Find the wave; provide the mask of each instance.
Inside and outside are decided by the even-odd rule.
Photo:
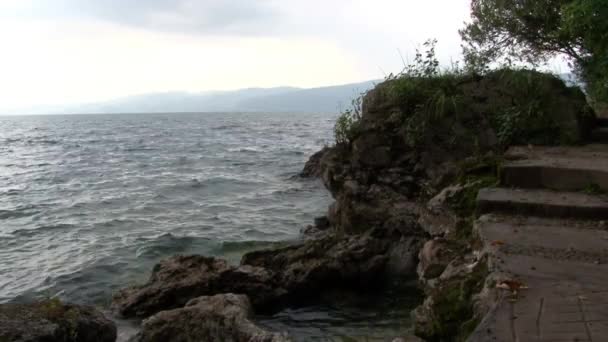
[[[241,147],[239,148],[229,148],[228,151],[234,153],[234,152],[245,153],[259,153],[264,152],[264,150],[259,148],[253,147]]]
[[[21,138],[6,138],[5,140],[4,138],[3,144],[8,145],[10,144],[22,142],[24,140]]]
[[[62,117],[66,122],[44,117],[44,122],[14,120],[15,127],[6,131],[0,138],[1,167],[4,172],[0,179],[4,186],[0,190],[0,246],[6,247],[0,255],[0,272],[15,273],[22,270],[23,278],[9,288],[0,286],[0,300],[9,294],[13,297],[32,289],[66,290],[64,298],[81,300],[86,303],[108,299],[107,288],[128,286],[133,278],[148,276],[151,267],[160,259],[178,253],[193,253],[219,256],[238,262],[242,254],[257,249],[280,247],[284,244],[268,241],[294,237],[296,226],[307,224],[310,218],[327,210],[328,195],[317,182],[290,178],[302,169],[306,155],[319,149],[322,144],[315,143],[315,139],[330,135],[332,125],[310,121],[307,117],[275,116],[185,116],[176,121],[166,116],[115,116]],[[19,264],[10,262],[46,250],[47,245],[57,246],[58,257],[48,257],[44,262],[52,283],[39,284],[40,266],[34,262]],[[44,131],[32,132],[34,125],[46,127]]]
[[[229,124],[225,125],[222,125],[210,128],[212,129],[210,130],[215,130],[219,131],[230,130],[237,128],[242,128],[242,125],[238,124]]]
[[[136,250],[136,256],[139,258],[156,258],[164,256],[182,253],[189,249],[197,240],[207,241],[210,239],[187,236],[176,236],[170,233],[165,233],[161,235],[145,242]]]
[[[0,208],[0,219],[11,219],[27,217],[32,216],[40,212],[40,211],[36,209],[38,207],[31,205],[25,205],[17,208],[13,210],[1,210]]]
[[[161,149],[150,147],[127,147],[121,150],[128,152],[140,152],[157,151]]]
[[[289,245],[289,243],[283,241],[279,242],[273,241],[259,241],[254,240],[250,241],[232,241],[222,242],[219,248],[222,253],[226,253],[243,251],[247,251],[251,250],[256,249],[277,248],[282,247]]]
[[[32,145],[55,145],[60,144],[60,141],[56,140],[48,139],[30,139],[26,141],[27,144]]]
[[[64,230],[72,230],[76,228],[76,226],[72,224],[62,223],[58,223],[60,224],[40,225],[31,229],[21,229],[13,231],[12,235],[16,237],[31,237],[51,231]]]

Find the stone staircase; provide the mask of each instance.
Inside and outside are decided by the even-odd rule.
[[[593,135],[594,144],[580,147],[513,147],[506,155],[507,161],[501,173],[501,187],[480,190],[477,198],[480,217],[475,224],[489,257],[489,268],[497,284],[496,297],[490,298],[493,307],[469,339],[476,342],[497,341],[521,342],[536,341],[608,341],[608,223],[608,191],[608,119],[600,119]]]

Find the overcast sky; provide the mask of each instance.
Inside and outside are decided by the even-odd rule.
[[[457,31],[468,17],[469,0],[0,0],[0,108],[88,102],[150,92],[224,90],[251,87],[295,86],[310,87],[339,84],[382,78],[387,73],[399,71],[402,67],[399,49],[406,59],[411,59],[417,46],[429,38],[439,39],[438,53],[443,63],[460,58],[460,41]]]

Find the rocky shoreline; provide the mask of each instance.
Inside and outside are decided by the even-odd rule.
[[[249,319],[253,313],[274,312],[288,306],[297,306],[320,300],[324,293],[339,290],[351,290],[363,294],[375,292],[390,281],[405,282],[416,280],[425,293],[425,302],[413,312],[416,335],[430,341],[465,341],[491,306],[492,285],[487,256],[483,251],[474,229],[476,196],[479,189],[498,182],[498,172],[505,147],[491,114],[496,108],[517,102],[520,95],[504,75],[492,74],[485,77],[464,77],[455,84],[457,96],[466,108],[437,117],[416,143],[412,144],[408,114],[411,104],[408,99],[394,96],[395,80],[381,84],[365,96],[360,120],[350,142],[326,148],[312,156],[302,172],[302,177],[319,177],[335,199],[326,216],[319,219],[305,231],[307,238],[288,247],[251,252],[244,255],[239,265],[233,266],[220,259],[202,256],[175,256],[162,261],[155,266],[147,283],[118,291],[112,301],[112,311],[121,317],[144,319],[141,331],[133,341],[164,341],[168,335],[175,340],[287,341],[290,337],[256,327]],[[583,115],[587,107],[583,94],[539,73],[529,72],[525,75],[545,85],[537,96],[548,99],[544,106],[559,113],[554,126],[568,132],[573,140],[583,140],[587,132]],[[416,340],[412,337],[394,336],[404,341]]]

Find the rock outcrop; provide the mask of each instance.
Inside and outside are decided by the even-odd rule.
[[[117,333],[115,325],[100,312],[91,307],[66,304],[54,299],[28,304],[6,304],[0,305],[0,341],[23,342],[41,342],[54,341],[77,342],[112,342],[116,340]]]
[[[369,284],[373,284],[375,280],[391,275],[414,275],[418,247],[416,238],[404,236],[398,232],[390,232],[378,229],[361,235],[339,238],[334,235],[307,241],[300,244],[280,249],[259,251],[246,254],[239,266],[231,266],[222,260],[200,256],[177,256],[164,260],[154,268],[152,275],[146,284],[121,290],[114,296],[112,308],[123,317],[147,317],[158,312],[182,307],[193,298],[224,293],[246,294],[257,311],[270,311],[288,304],[297,304],[313,299],[323,292],[342,287],[369,291]]]
[[[123,289],[113,297],[112,309],[124,317],[135,317],[144,318],[164,310],[176,309],[182,307],[191,300],[196,297],[226,293],[252,294],[256,304],[263,308],[281,299],[286,291],[277,283],[275,275],[262,268],[247,266],[236,267],[228,265],[227,261],[203,256],[183,256],[179,255],[164,260],[156,265],[148,282],[144,285]]]
[[[144,317],[159,314],[145,322],[165,322],[167,317],[204,315],[196,305],[183,306],[197,297],[231,293],[246,295],[256,311],[271,311],[287,305],[297,305],[319,299],[324,291],[354,289],[363,292],[375,291],[372,285],[383,285],[389,277],[420,278],[428,299],[416,312],[417,334],[431,340],[439,340],[455,336],[465,337],[476,324],[472,299],[484,286],[488,263],[477,251],[473,225],[476,193],[479,189],[497,182],[497,171],[505,148],[512,143],[552,144],[582,142],[590,133],[590,123],[594,119],[581,91],[567,87],[555,77],[529,71],[506,71],[494,72],[482,77],[466,75],[424,78],[395,78],[381,84],[364,96],[362,114],[340,133],[345,140],[333,147],[325,148],[311,157],[300,176],[320,178],[335,200],[328,210],[327,216],[307,230],[308,239],[285,248],[252,252],[245,255],[239,266],[231,266],[221,260],[196,256],[178,256],[160,262],[146,284],[123,290],[114,297],[113,308],[125,317]]]
[[[325,155],[330,149],[326,147],[312,155],[306,163],[303,169],[299,175],[305,178],[316,178],[320,177],[322,172],[321,168],[322,160]]]
[[[173,341],[177,342],[196,341],[269,342],[286,342],[290,340],[283,334],[271,333],[255,325],[250,319],[253,314],[252,307],[246,295],[223,294],[210,297],[199,297],[188,302],[183,308],[167,311],[162,311],[144,321],[140,333],[134,338],[132,342],[158,342]]]

